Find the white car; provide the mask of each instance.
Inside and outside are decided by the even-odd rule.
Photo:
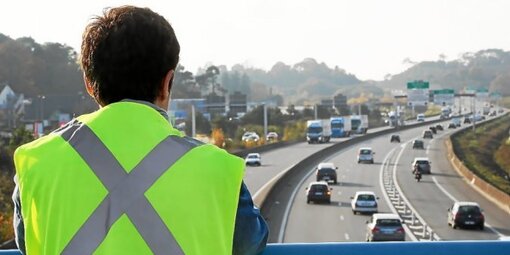
[[[252,141],[257,142],[260,138],[258,134],[254,132],[245,132],[242,137],[242,141],[245,142]]]
[[[361,147],[358,152],[357,161],[358,163],[365,162],[372,164],[374,163],[374,159],[373,155],[376,153],[369,147]]]
[[[424,122],[425,120],[425,115],[423,114],[418,114],[416,120],[419,122]]]
[[[245,164],[251,166],[261,166],[261,157],[259,153],[250,153],[246,156],[245,160]]]
[[[376,196],[374,192],[370,191],[359,191],[355,193],[355,194],[351,199],[351,206],[353,214],[360,213],[377,213],[378,211],[378,207],[377,200],[380,198]]]
[[[278,134],[275,132],[269,132],[266,136],[266,141],[277,141],[278,139]]]

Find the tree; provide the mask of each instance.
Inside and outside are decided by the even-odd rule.
[[[184,66],[178,65],[175,71],[175,77],[173,82],[172,93],[172,98],[200,98],[201,96],[200,90],[196,83],[192,72],[186,71]]]
[[[251,124],[256,125],[263,125],[264,119],[264,107],[263,105],[259,105],[254,109],[250,112],[246,114],[242,117],[241,121],[243,125]],[[267,107],[267,112],[268,124],[273,125],[279,126],[283,126],[284,120],[283,114],[281,112],[278,108],[275,108]]]

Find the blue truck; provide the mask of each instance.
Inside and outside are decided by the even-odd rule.
[[[307,121],[307,123],[306,138],[308,143],[326,143],[330,141],[331,135],[331,125],[329,120],[325,119],[319,119],[315,120],[311,120]]]
[[[330,119],[331,123],[332,137],[337,138],[344,137],[348,137],[350,136],[351,128],[351,122],[350,117],[346,116],[342,116],[340,117],[331,117]]]

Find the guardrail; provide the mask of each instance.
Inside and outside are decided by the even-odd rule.
[[[268,244],[262,255],[338,255],[342,254],[357,255],[381,255],[392,254],[423,255],[433,254],[436,255],[450,255],[454,254],[471,255],[489,254],[492,255],[507,255],[510,250],[510,241],[437,241],[435,242],[397,242],[375,243],[347,242],[349,243],[300,243],[278,244]],[[18,250],[6,250],[0,251],[0,255],[22,255]]]

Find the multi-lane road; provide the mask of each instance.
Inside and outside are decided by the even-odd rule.
[[[343,149],[327,160],[338,166],[339,184],[333,185],[332,204],[307,204],[305,198],[305,186],[316,178],[311,168],[310,175],[302,180],[296,190],[296,194],[287,216],[288,221],[281,230],[282,242],[320,242],[365,241],[365,222],[370,215],[353,215],[350,206],[350,198],[356,191],[365,190],[374,191],[379,197],[379,212],[396,212],[382,186],[383,171],[394,173],[396,182],[414,211],[435,234],[435,239],[452,240],[498,239],[501,235],[510,235],[510,215],[497,207],[478,193],[455,172],[446,157],[444,141],[453,130],[439,131],[432,140],[419,138],[426,126],[399,132],[402,143],[390,143],[389,136],[383,136]],[[259,190],[270,179],[307,156],[332,144],[312,145],[301,143],[295,145],[275,150],[262,154],[263,167],[247,168],[245,181],[252,192]],[[486,218],[486,229],[482,231],[472,230],[454,230],[447,226],[446,220],[447,210],[454,202],[462,200],[476,201],[483,207]],[[411,173],[411,162],[414,157],[429,157],[432,162],[432,175],[424,175],[422,182],[416,184]],[[376,151],[374,164],[357,164],[356,158],[357,148],[366,146],[371,147]],[[410,142],[417,138],[425,140],[425,150],[412,150]],[[421,239],[418,235],[409,234],[406,239],[411,240]]]

